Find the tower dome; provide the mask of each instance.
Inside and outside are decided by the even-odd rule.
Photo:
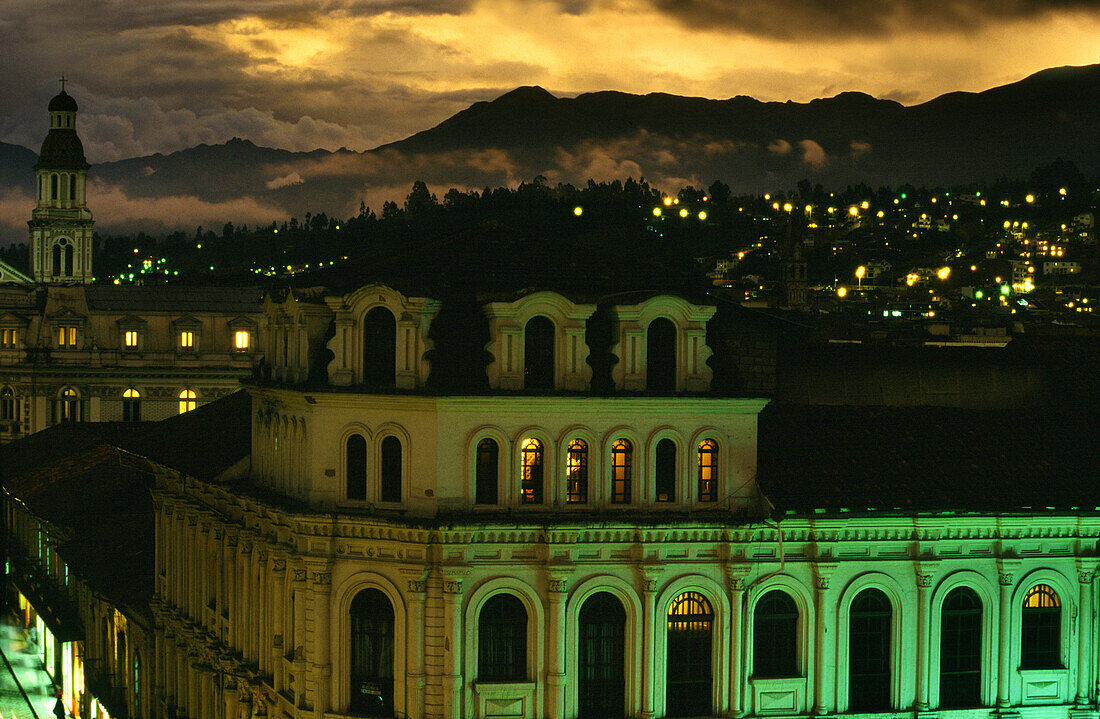
[[[72,112],[74,113],[78,111],[78,106],[75,100],[62,89],[59,94],[52,98],[48,106],[48,112]]]

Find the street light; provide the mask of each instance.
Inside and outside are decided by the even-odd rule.
[[[857,289],[861,289],[861,283],[866,273],[866,267],[861,265],[857,267],[855,271],[855,275],[857,278]]]

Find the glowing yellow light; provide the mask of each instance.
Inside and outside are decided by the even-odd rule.
[[[1067,189],[1063,187],[1059,189],[1059,194],[1064,197],[1067,193]]]
[[[917,279],[918,279],[916,275],[911,274],[906,276],[906,282],[907,286],[912,286],[916,283]]]
[[[1025,229],[1029,228],[1028,227],[1028,223],[1027,222],[1023,222],[1022,224],[1022,228]]]
[[[985,199],[981,199],[980,201],[980,205],[984,207],[985,205],[986,207],[986,201]]]
[[[653,216],[658,217],[662,216],[662,211],[660,207],[654,207],[652,211]]]
[[[977,266],[975,265],[971,265],[970,269],[972,270],[970,271],[975,271],[977,270]]]
[[[837,296],[840,298],[844,298],[847,294],[847,288],[843,286],[839,286],[837,290]]]
[[[1029,266],[1028,268],[1028,272],[1030,273],[1034,273],[1035,271],[1035,267],[1033,266]]]
[[[865,200],[865,201],[861,202],[860,207],[860,208],[865,210],[869,208],[869,202]]]
[[[770,201],[771,199],[771,198],[770,194],[765,194],[764,197],[765,201]]]
[[[998,277],[995,277],[995,282],[999,284],[1002,282],[1002,278],[1000,276],[996,276]]]
[[[861,280],[866,274],[866,267],[861,265],[861,266],[857,267],[855,271],[855,276]]]
[[[932,203],[937,203],[937,199],[936,197],[932,197],[931,200]]]
[[[1004,228],[1007,229],[1011,227],[1011,222],[1007,220],[1003,223]]]
[[[573,213],[574,215],[580,217],[583,213],[583,208],[580,206],[578,206],[574,208]]]
[[[134,248],[133,251],[133,253],[137,254],[139,253],[139,249],[138,248]]]
[[[896,197],[893,201],[895,205],[900,204],[900,200],[897,198]]]
[[[706,220],[707,219],[707,215],[706,211],[700,211],[698,214],[698,219],[702,220]]]
[[[785,203],[783,206],[783,210],[787,212],[791,212],[793,209],[793,205],[790,203]]]
[[[772,205],[773,210],[779,210],[780,206],[778,202],[774,202]]]
[[[960,217],[956,214],[952,214],[952,219],[957,221],[959,218]]]
[[[807,205],[805,206],[804,211],[809,215],[812,211],[812,205]]]
[[[937,277],[941,280],[946,280],[950,275],[950,267],[942,267],[937,272]]]
[[[831,214],[834,213],[836,208],[832,207],[828,207],[830,208],[827,208],[827,212]]]
[[[1034,202],[1035,198],[1033,194],[1030,194],[1026,195],[1025,200],[1029,204]]]
[[[859,212],[858,208],[854,205],[849,208],[849,214],[852,216],[858,216]]]
[[[672,202],[672,198],[670,197],[666,197],[663,199],[663,203],[667,208],[667,206],[671,206]]]
[[[877,212],[877,217],[881,219],[882,217],[883,219],[885,215],[884,211],[881,210]]]
[[[682,208],[679,212],[679,216],[682,218],[686,218],[688,216],[689,212],[686,208]]]

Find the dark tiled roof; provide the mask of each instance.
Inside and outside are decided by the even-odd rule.
[[[186,287],[182,286],[138,287],[107,285],[88,285],[85,290],[88,308],[92,311],[125,313],[158,312],[177,314],[213,312],[231,314],[256,313],[261,312],[263,291],[258,288],[242,287]]]
[[[940,407],[824,406],[771,404],[759,415],[758,476],[761,489],[781,513],[839,512],[987,512],[1100,511],[1100,451],[1096,450],[1100,427],[1100,413],[1047,409],[1016,411],[959,409]]]

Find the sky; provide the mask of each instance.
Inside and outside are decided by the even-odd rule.
[[[0,140],[38,149],[46,130],[45,107],[64,72],[68,91],[81,103],[79,130],[90,162],[110,161],[243,137],[261,145],[297,150],[349,148],[362,151],[430,127],[479,100],[490,100],[519,85],[539,85],[559,96],[609,89],[635,93],[662,92],[720,99],[745,94],[759,99],[804,101],[854,90],[912,105],[954,90],[976,91],[1011,82],[1048,67],[1100,62],[1100,0],[304,0],[298,3],[263,0],[0,0]]]

